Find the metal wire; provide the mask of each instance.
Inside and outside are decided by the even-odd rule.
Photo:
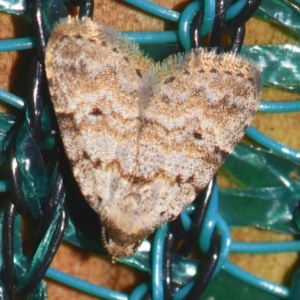
[[[239,271],[227,261],[230,248],[231,238],[227,224],[217,213],[217,204],[212,181],[196,201],[192,220],[184,213],[172,223],[171,231],[168,226],[159,229],[155,237],[153,253],[152,286],[143,284],[134,291],[130,296],[139,295],[145,299],[175,299],[182,292],[185,299],[196,299],[205,291],[213,276],[223,266],[233,273],[238,273],[241,278],[248,276],[257,286],[262,285],[258,280]],[[231,51],[239,52],[243,43],[244,33],[244,24],[252,15],[262,1],[249,0],[244,6],[241,0],[233,4],[234,8],[228,8],[225,1],[220,0],[213,6],[206,1],[203,9],[198,2],[191,3],[182,14],[166,9],[147,1],[138,1],[126,1],[156,15],[179,23],[179,35],[184,48],[199,47],[201,35],[211,30],[210,47],[219,46],[223,32],[231,32]],[[47,251],[42,262],[33,270],[28,266],[31,276],[20,286],[15,290],[30,293],[35,289],[46,272],[52,279],[58,274],[52,269],[47,270],[53,257],[57,250],[67,228],[68,216],[68,211],[64,202],[64,182],[60,167],[60,151],[58,141],[48,154],[48,163],[52,165],[50,185],[46,196],[41,201],[40,226],[33,247],[33,257],[52,225],[52,234],[48,239]],[[28,126],[28,133],[30,140],[34,141],[37,151],[41,151],[43,113],[45,108],[49,109],[49,117],[53,118],[49,96],[46,90],[43,66],[46,45],[51,23],[65,13],[56,8],[54,13],[48,15],[46,20],[43,16],[43,3],[39,0],[35,0],[32,5],[33,22],[37,38],[38,55],[34,60],[31,67],[30,76],[29,94],[24,121]],[[23,190],[24,181],[20,159],[16,158],[17,133],[21,125],[16,123],[13,127],[10,137],[7,150],[7,159],[10,164],[10,176],[12,199],[6,203],[3,221],[2,245],[3,261],[1,279],[6,294],[10,300],[15,289],[13,254],[14,250],[14,227],[16,214],[23,215],[28,209],[34,214],[32,207],[27,204],[27,200]],[[187,285],[186,291],[179,291],[182,286],[174,278],[172,268],[175,264],[173,248],[174,239],[184,239],[183,245],[177,253],[181,256],[187,256],[198,243],[198,237],[204,234],[208,235],[201,247],[205,255],[205,259],[198,264],[193,284]],[[116,299],[127,299],[127,295],[94,287],[90,284],[88,292],[103,298]],[[93,11],[93,1],[74,0],[70,3],[80,7],[79,17],[85,16],[92,17]],[[12,98],[11,104],[23,109],[22,99]],[[288,290],[276,286],[283,297],[287,296]],[[82,282],[78,280],[73,286],[80,288]],[[242,248],[241,244],[233,243],[233,248]],[[207,230],[208,223],[214,226]],[[211,23],[211,15],[216,16]],[[60,279],[64,275],[60,273]]]

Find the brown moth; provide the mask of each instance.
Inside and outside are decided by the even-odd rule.
[[[194,200],[196,196],[207,184],[244,134],[256,113],[261,94],[261,79],[259,69],[251,62],[242,57],[231,54],[218,54],[200,49],[170,57],[160,63],[155,63],[142,55],[137,46],[106,25],[94,23],[89,19],[80,20],[68,18],[54,28],[48,43],[46,54],[46,70],[50,91],[66,152],[75,177],[84,196],[93,209],[99,214],[103,228],[103,242],[113,258],[132,255],[143,240],[159,226],[176,218],[181,211]]]

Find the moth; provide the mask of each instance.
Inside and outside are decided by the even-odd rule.
[[[244,134],[256,113],[261,94],[261,78],[259,68],[247,59],[229,53],[220,55],[200,49],[169,57],[160,63],[156,63],[142,54],[137,45],[110,27],[96,23],[87,18],[82,20],[67,18],[54,27],[47,45],[45,65],[50,91],[67,157],[82,193],[92,208],[99,214],[103,228],[102,235],[105,247],[113,258],[132,255],[143,240],[149,236],[157,227],[176,218],[207,184]]]

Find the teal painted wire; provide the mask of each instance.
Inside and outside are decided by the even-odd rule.
[[[190,22],[196,11],[202,7],[200,1],[195,1],[190,4],[193,9],[190,11],[191,8],[185,9],[183,13],[180,13],[166,8],[149,1],[129,0],[125,0],[125,2],[129,3],[146,11],[167,20],[178,22],[181,18],[184,25],[183,27],[186,28],[186,25]],[[37,47],[37,39],[34,37],[27,37],[21,38],[0,41],[0,52],[18,51],[23,50],[33,49]],[[153,39],[152,43],[161,41],[166,42],[178,42],[177,34],[173,32],[167,33],[149,32],[145,35],[144,33],[135,33],[136,37],[133,39],[140,43],[146,43]],[[209,33],[213,25],[215,10],[215,0],[205,0],[204,5],[204,17],[201,29],[201,35],[203,36]],[[245,5],[247,0],[239,0],[226,10],[226,19],[230,19],[236,16]],[[184,28],[184,36],[186,36],[188,31]],[[190,47],[186,47],[186,49],[190,49]]]
[[[175,292],[173,296],[173,300],[181,300],[185,299],[185,298],[190,291],[193,286],[194,282],[194,281],[191,282],[182,287],[176,292]]]
[[[221,250],[217,266],[214,275],[218,273],[227,260],[229,254],[231,249],[231,236],[229,228],[227,224],[223,218],[218,214],[218,188],[216,184],[215,184],[210,203],[206,213],[199,240],[200,247],[204,252],[208,252],[209,250],[212,233],[215,227],[216,226],[221,235]],[[186,211],[181,212],[181,218],[184,229],[188,231],[191,226],[192,222]]]
[[[185,45],[183,45],[186,50],[191,49],[191,44],[189,30],[189,26],[190,22],[197,10],[199,10],[202,6],[202,2],[196,0],[187,6],[183,13],[181,13],[163,7],[149,1],[129,0],[124,0],[127,2],[148,12],[165,19],[176,22],[180,21],[182,30],[178,31],[183,33],[180,40]],[[163,32],[124,33],[138,43],[153,43],[168,42],[173,43],[178,42],[178,33],[175,31],[167,31]],[[18,51],[23,50],[33,49],[37,47],[37,41],[36,37],[24,37],[26,38],[21,38],[5,40],[0,41],[0,52]],[[201,35],[203,36],[209,33],[213,25],[215,12],[215,0],[205,0],[204,5],[204,16],[203,23],[201,27]],[[246,4],[246,0],[240,0],[227,9],[226,14],[226,19],[230,19],[237,15]]]
[[[192,47],[191,37],[190,32],[190,25],[193,18],[195,14],[201,7],[201,3],[197,2],[199,1],[194,1],[187,5],[184,10],[181,14],[180,19],[178,26],[178,30],[180,42],[184,49],[189,51]]]
[[[228,273],[237,278],[251,285],[269,293],[279,297],[279,299],[287,299],[289,295],[289,289],[285,287],[271,282],[254,275],[247,272],[228,261],[227,261],[224,267],[224,270]]]
[[[198,0],[191,3],[191,7],[187,7],[182,14],[160,6],[149,1],[127,0],[125,1],[150,13],[171,21],[178,22],[180,17],[181,23],[180,27],[184,30],[178,30],[183,33],[180,40],[185,45],[183,45],[186,50],[190,49],[191,45],[189,27],[190,22],[197,10],[199,10],[202,5]],[[175,43],[179,41],[178,32],[176,31],[166,31],[162,32],[123,32],[133,40],[138,43],[158,43],[162,42],[167,43]],[[33,49],[37,47],[37,39],[34,37],[27,37],[25,38],[21,38],[5,40],[0,41],[0,52],[18,51],[23,50]],[[205,0],[204,7],[204,16],[203,23],[201,27],[201,35],[203,36],[209,33],[213,25],[215,10],[215,0]],[[228,10],[229,19],[237,15],[244,5],[245,0],[241,0],[231,6]]]
[[[150,13],[170,21],[179,22],[178,29],[178,34],[176,31],[162,32],[147,32],[131,33],[123,32],[133,40],[138,43],[143,43],[176,42],[180,41],[180,42],[185,50],[190,50],[192,46],[190,32],[190,24],[196,12],[203,7],[202,1],[195,1],[190,3],[181,14],[177,12],[170,10],[148,1],[130,0],[125,0],[125,1]],[[215,14],[215,0],[204,0],[204,17],[201,28],[201,36],[207,35],[212,28]],[[242,10],[246,3],[246,0],[239,0],[226,10],[226,19],[230,19],[234,17]]]
[[[0,193],[2,193],[10,191],[10,184],[9,180],[0,180]]]
[[[178,27],[179,37],[180,42],[185,50],[190,50],[192,46],[190,32],[190,25],[195,13],[203,7],[203,3],[199,1],[195,1],[187,5],[182,13],[181,13]],[[212,28],[214,20],[215,12],[215,0],[205,0],[204,5],[204,17],[203,22],[201,28],[201,36],[207,35]],[[233,18],[243,9],[247,2],[247,0],[240,0],[235,3],[230,7],[226,11],[225,17],[228,21]]]
[[[202,2],[198,1],[194,1],[187,5],[180,17],[179,25],[178,26],[179,38],[182,45],[185,50],[191,50],[192,46],[190,31],[190,26],[191,22],[197,11],[199,11],[203,6]],[[214,22],[215,10],[215,0],[204,0],[204,16],[201,28],[201,36],[207,35],[212,28]]]
[[[233,4],[226,10],[225,15],[225,20],[227,20],[227,21],[233,18],[244,8],[247,3],[247,0],[239,0]]]
[[[144,296],[145,296],[148,291],[150,291],[150,284],[144,283],[135,288],[129,297],[129,299],[127,300],[142,300]]]
[[[70,275],[66,273],[60,271],[53,268],[49,267],[46,273],[46,277],[47,277],[54,280],[76,289],[103,299],[112,300],[128,300],[128,296],[124,293],[118,292],[105,288],[99,286],[88,282]]]
[[[282,298],[287,298],[289,292],[287,288],[266,281],[248,273],[240,269],[227,261],[229,246],[231,251],[238,250],[244,253],[263,253],[254,251],[266,249],[271,252],[272,247],[279,252],[279,243],[281,248],[290,251],[297,251],[296,246],[299,247],[299,242],[271,243],[259,243],[255,244],[232,242],[230,246],[231,237],[228,227],[224,220],[217,213],[217,201],[213,201],[207,212],[206,228],[204,236],[209,239],[202,243],[206,249],[214,226],[216,225],[222,237],[222,243],[220,259],[217,266],[217,271],[223,266],[226,259],[225,269],[227,272],[249,283],[281,297]],[[120,293],[94,285],[59,271],[50,268],[45,275],[48,277],[85,292],[104,299],[141,299],[144,294],[148,291],[149,285],[143,284],[135,289],[129,298],[126,294]],[[147,1],[129,0],[125,1],[165,19],[178,22],[180,17],[183,35],[180,40],[185,40],[189,31],[189,22],[195,12],[195,8],[200,8],[199,2],[195,2],[191,3],[193,9],[184,15],[185,11],[181,14]],[[162,263],[164,240],[167,225],[158,229],[153,246],[154,250],[152,267],[153,275],[152,284],[153,290],[152,292],[154,299],[163,299],[162,276]],[[174,31],[158,33],[156,32],[142,33],[125,33],[132,39],[139,43],[178,42],[178,33]],[[0,51],[14,51],[36,48],[36,38],[25,38],[7,41],[0,41]],[[261,102],[260,111],[267,112],[291,112],[299,110],[300,105],[300,101],[285,103],[269,103]],[[204,35],[208,33],[212,25],[214,14],[215,4],[214,0],[205,0],[204,7],[204,19],[200,34]],[[0,91],[0,99],[5,102],[21,109],[24,109],[24,100],[4,91]],[[226,20],[233,18],[246,5],[246,0],[239,0],[226,10]],[[185,212],[180,215],[186,228],[192,223],[189,217]],[[192,286],[192,282],[181,289],[180,291],[186,295]],[[3,180],[0,184],[0,192],[9,188]],[[300,159],[299,153],[288,151],[294,156]],[[181,294],[176,292],[174,299],[184,299],[184,297],[178,298]],[[274,142],[266,136],[263,141]],[[186,44],[185,49],[190,49],[191,46]],[[253,130],[251,127],[249,131],[253,136]]]
[[[33,49],[37,47],[37,41],[36,37],[27,37],[23,38],[11,39],[5,40],[1,40],[0,43],[0,52],[7,52],[24,50]]]
[[[19,109],[24,109],[25,107],[25,103],[23,99],[15,95],[4,90],[0,89],[0,100]]]
[[[164,31],[162,32],[124,32],[121,34],[126,36],[133,41],[140,44],[147,43],[147,44],[160,43],[177,43],[179,40],[178,32],[176,31]]]
[[[192,222],[186,211],[182,211],[180,215],[182,224],[185,230],[188,231],[190,228],[192,224]]]
[[[159,300],[164,299],[163,278],[163,265],[164,247],[165,239],[169,228],[168,224],[157,229],[155,234],[154,239],[152,246],[152,296],[153,300]]]
[[[142,0],[123,0],[126,2],[143,10],[144,10],[149,13],[162,18],[168,20],[176,22],[179,20],[180,14],[181,13],[166,8],[146,0],[140,1]]]
[[[280,299],[287,299],[289,296],[290,290],[285,287],[271,282],[249,273],[236,266],[228,261],[227,260],[224,266],[224,270],[231,275],[253,286],[276,296]],[[180,300],[184,299],[189,292],[193,285],[193,282],[190,283],[179,289],[174,295],[174,300]]]
[[[300,112],[300,100],[296,100],[292,101],[274,102],[267,102],[261,101],[259,107],[259,112],[270,113],[283,113]]]
[[[208,34],[212,28],[214,23],[216,6],[216,0],[205,0],[204,3],[204,16],[201,28],[201,36],[204,36]]]
[[[216,226],[221,236],[221,252],[220,250],[218,261],[213,276],[217,275],[218,273],[221,269],[226,263],[231,250],[231,244],[232,242],[230,230],[227,224],[223,218],[219,215],[218,214]]]
[[[247,129],[246,133],[248,136],[260,144],[273,151],[278,154],[293,160],[300,162],[300,151],[298,151],[292,148],[278,142],[270,138],[251,126]]]
[[[256,243],[242,242],[238,242],[232,241],[230,249],[232,252],[243,253],[257,254],[268,253],[291,252],[299,252],[300,250],[300,241],[293,241],[277,242],[273,242],[261,243],[263,242]]]

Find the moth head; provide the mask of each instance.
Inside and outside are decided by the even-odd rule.
[[[125,257],[133,255],[137,250],[141,243],[141,241],[136,242],[138,243],[130,244],[118,244],[111,238],[110,237],[108,232],[104,226],[102,229],[102,240],[105,247],[109,253],[111,257],[112,262],[115,263],[118,259],[120,257]]]

